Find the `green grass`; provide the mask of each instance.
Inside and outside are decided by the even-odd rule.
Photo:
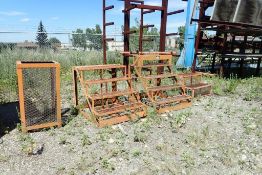
[[[253,77],[244,79],[240,79],[236,77],[230,76],[232,77],[225,79],[227,78],[212,77],[214,78],[207,79],[212,85],[212,90],[215,95],[221,95],[221,96],[234,94],[233,95],[243,96],[244,100],[248,101],[255,100],[262,100],[262,93],[261,95],[262,89],[262,77]]]
[[[90,65],[102,64],[103,57],[102,52],[98,51],[82,52],[84,51],[65,51],[53,52],[52,50],[40,51],[21,50],[21,49],[14,50],[10,50],[2,50],[0,54],[0,96],[0,104],[1,104],[17,100],[17,84],[16,65],[16,61],[20,60],[23,61],[56,61],[60,63],[61,67],[61,76],[71,74],[72,68],[73,66]],[[108,52],[107,59],[109,64],[116,64],[121,62],[121,54],[117,52]]]
[[[0,104],[2,104],[13,101],[17,101],[17,86],[16,63],[17,60],[28,61],[49,61],[51,60],[59,62],[61,65],[61,75],[62,81],[67,81],[71,83],[71,71],[73,66],[90,65],[102,64],[103,57],[102,52],[98,51],[91,51],[87,52],[81,51],[64,51],[54,52],[51,50],[42,51],[18,50],[7,50],[9,49],[0,51]],[[236,77],[232,77],[225,79],[217,77],[214,77],[207,80],[213,85],[213,93],[217,95],[226,95],[235,94],[243,96],[245,100],[249,101],[254,100],[262,100],[262,96],[260,92],[262,91],[262,78],[260,77],[257,78],[239,79]],[[121,54],[118,52],[108,52],[107,56],[108,64],[115,64],[120,63],[121,65],[122,58]],[[151,115],[155,115],[153,110]]]

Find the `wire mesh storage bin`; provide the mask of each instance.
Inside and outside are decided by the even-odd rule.
[[[60,67],[59,63],[51,61],[49,62],[33,62],[17,61],[17,70],[18,82],[19,96],[20,114],[22,127],[22,131],[25,132],[32,130],[46,128],[56,126],[61,127],[62,124],[61,119],[61,111],[60,88]]]

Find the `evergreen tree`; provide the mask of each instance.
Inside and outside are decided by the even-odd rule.
[[[41,49],[42,48],[49,46],[48,45],[48,37],[45,29],[42,23],[42,21],[40,21],[40,23],[38,27],[38,32],[36,38],[37,43]]]

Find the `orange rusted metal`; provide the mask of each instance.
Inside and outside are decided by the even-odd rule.
[[[211,93],[211,88],[212,90],[211,84],[210,84],[203,82],[202,77],[203,79],[203,75],[207,75],[210,76],[210,74],[204,74],[200,72],[197,72],[193,73],[189,73],[179,74],[180,77],[184,79],[186,90],[190,93],[193,98],[200,95],[204,96],[205,95],[210,95]]]
[[[51,61],[49,62],[31,62],[17,61],[17,65],[18,87],[19,95],[20,115],[22,127],[22,131],[26,132],[30,130],[34,130],[56,126],[60,127],[62,126],[61,115],[61,110],[60,87],[60,65],[56,62]]]
[[[138,78],[140,79],[149,101],[149,104],[157,107],[159,113],[164,113],[173,110],[177,110],[185,108],[191,106],[191,96],[187,95],[185,87],[183,80],[176,74],[173,71],[172,54],[160,54],[154,53],[156,54],[152,54],[140,55],[141,54],[134,55],[134,61],[132,65]],[[162,73],[160,74],[157,72],[158,68],[162,68]]]
[[[73,68],[73,72],[74,96],[74,105],[77,106],[79,105],[78,100],[78,90],[77,85],[79,80],[87,105],[81,110],[83,115],[87,118],[92,120],[96,123],[98,127],[102,127],[120,123],[142,117],[145,117],[146,113],[146,107],[140,100],[138,92],[133,89],[132,84],[132,80],[131,75],[127,67],[123,65],[114,64],[112,65],[104,65],[82,66],[77,66]]]

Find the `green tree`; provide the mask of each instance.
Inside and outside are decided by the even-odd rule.
[[[179,36],[180,36],[178,41],[179,45],[179,49],[182,50],[184,47],[184,42],[185,30],[185,26],[182,26],[178,27]]]
[[[48,38],[47,33],[45,29],[43,23],[42,25],[42,21],[40,21],[40,23],[38,27],[38,30],[36,38],[37,44],[38,44],[40,48],[44,48],[48,46]]]
[[[147,29],[145,28],[143,33],[144,37],[144,39],[149,39],[153,41],[143,41],[143,51],[158,51],[159,47],[159,34],[160,36],[158,29],[155,27]],[[130,50],[133,51],[138,51],[139,49],[139,35],[140,27],[140,23],[136,18],[136,25],[132,27],[131,27],[130,31],[136,31],[138,32],[134,35],[130,35]],[[147,35],[149,36],[146,36]]]
[[[86,31],[86,37],[88,42],[87,46],[90,50],[94,49],[95,50],[101,50],[102,48],[102,31],[100,25],[97,24],[95,27],[96,28],[87,28]]]
[[[78,29],[75,31],[73,31],[74,35],[73,33],[72,40],[72,45],[75,47],[79,47],[84,48],[85,51],[87,47],[86,36],[83,31],[82,29]]]
[[[61,41],[55,37],[52,37],[49,39],[49,43],[50,45],[55,44],[61,44]]]
[[[55,51],[60,47],[61,47],[61,41],[55,37],[51,37],[48,42],[51,48]]]

